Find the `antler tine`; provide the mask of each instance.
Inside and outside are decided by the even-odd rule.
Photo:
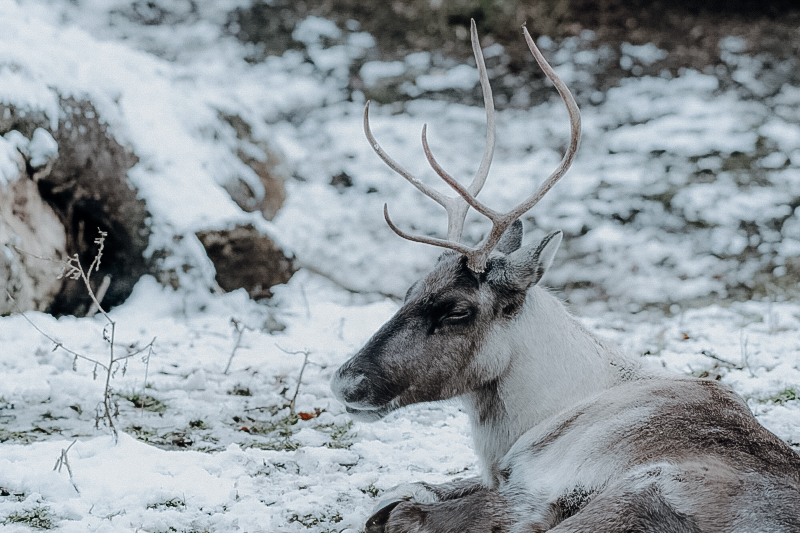
[[[474,271],[480,272],[484,270],[489,255],[498,242],[507,228],[517,219],[539,202],[543,197],[567,171],[573,162],[580,143],[581,125],[580,111],[571,93],[564,82],[558,76],[541,53],[528,32],[527,28],[523,27],[523,32],[528,46],[538,64],[550,81],[554,84],[566,106],[569,115],[571,133],[569,146],[559,165],[532,195],[507,213],[491,218],[493,226],[485,241],[475,253],[468,254],[468,267]]]
[[[495,145],[496,131],[493,97],[483,54],[481,49],[475,21],[471,18],[471,42],[478,71],[486,111],[487,129],[487,137],[483,156],[478,170],[469,186],[465,188],[438,164],[428,146],[426,134],[426,125],[422,128],[422,142],[426,157],[434,171],[464,199],[468,205],[473,207],[479,212],[490,218],[496,213],[475,198],[481,190],[486,180],[492,162]],[[460,240],[468,207],[459,202],[458,217],[449,222],[448,239]]]
[[[422,139],[423,149],[428,160],[432,167],[443,180],[460,195],[463,200],[482,214],[490,218],[499,216],[499,214],[475,198],[471,191],[460,183],[442,168],[434,158],[431,152],[427,141],[426,132],[426,126],[423,126]]]
[[[466,255],[472,254],[475,250],[455,241],[423,236],[408,234],[399,229],[391,220],[388,211],[388,204],[384,204],[384,216],[387,223],[392,230],[399,236],[407,240],[428,244],[440,247],[444,247]]]
[[[369,123],[369,107],[370,103],[368,100],[365,106],[363,124],[365,134],[372,148],[379,157],[393,170],[402,176],[413,185],[421,192],[435,201],[447,209],[450,202],[450,198],[445,196],[438,191],[429,187],[423,183],[390,157],[381,147],[373,135]]]
[[[471,249],[458,245],[463,231],[463,224],[468,206],[455,197],[446,196],[421,182],[383,151],[379,144],[372,134],[369,123],[369,101],[365,105],[364,120],[364,131],[373,149],[390,168],[402,176],[411,183],[421,192],[434,200],[445,208],[448,216],[448,225],[447,240],[445,240],[408,235],[396,228],[388,218],[388,210],[385,215],[390,226],[397,234],[406,239],[446,247],[464,252]],[[425,144],[425,131],[427,127],[423,126],[423,144]]]
[[[571,133],[569,146],[559,165],[534,193],[507,213],[500,213],[479,202],[476,198],[487,178],[494,152],[495,136],[494,106],[483,55],[479,43],[475,23],[472,19],[471,28],[472,46],[479,72],[487,117],[487,140],[480,167],[469,187],[464,187],[444,170],[433,157],[427,141],[427,127],[423,125],[422,142],[425,154],[432,167],[440,177],[459,194],[455,197],[446,196],[423,184],[384,152],[371,133],[368,116],[369,106],[367,101],[364,116],[364,131],[373,149],[388,166],[408,180],[423,193],[436,201],[445,208],[448,214],[448,240],[407,234],[395,226],[389,217],[388,206],[384,205],[384,215],[387,223],[394,232],[404,239],[447,248],[463,254],[467,257],[467,265],[473,272],[483,272],[491,252],[500,240],[504,232],[512,223],[535,205],[569,169],[575,157],[580,141],[581,126],[580,111],[570,91],[548,63],[535,44],[527,29],[523,27],[523,32],[528,46],[540,67],[555,86],[566,106],[570,120]],[[466,214],[470,206],[491,220],[492,228],[482,244],[474,249],[459,243]]]
[[[475,20],[471,18],[471,41],[473,52],[479,72],[479,80],[480,80],[486,113],[487,127],[487,135],[485,148],[482,160],[476,175],[468,188],[470,193],[475,197],[480,192],[486,180],[492,162],[495,144],[495,135],[496,131],[495,122],[495,112],[492,91],[489,81],[486,67],[477,32]]]
[[[533,195],[523,202],[510,213],[515,215],[515,219],[534,206],[570,168],[579,147],[581,134],[581,120],[580,111],[574,98],[567,86],[555,72],[541,53],[531,37],[528,31],[524,26],[523,31],[528,46],[537,62],[556,88],[565,104],[569,115],[571,132],[569,145],[559,165],[543,183]]]

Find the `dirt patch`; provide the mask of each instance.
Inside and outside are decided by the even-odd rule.
[[[275,285],[287,282],[296,270],[293,258],[289,257],[268,237],[260,233],[251,225],[238,226],[232,230],[211,230],[198,232],[197,235],[206,250],[208,256],[216,268],[216,282],[225,290],[229,292],[244,287],[252,299],[264,299],[272,296],[270,288]]]

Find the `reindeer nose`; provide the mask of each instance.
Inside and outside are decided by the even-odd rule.
[[[343,365],[335,374],[331,383],[331,389],[337,399],[346,405],[351,406],[356,406],[363,403],[368,394],[367,380],[365,375]]]

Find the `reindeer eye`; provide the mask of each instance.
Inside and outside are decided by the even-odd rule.
[[[471,309],[466,308],[458,308],[450,311],[442,317],[441,321],[445,324],[454,324],[462,322],[468,319],[473,315]]]
[[[442,303],[432,310],[431,317],[431,323],[429,333],[433,333],[443,327],[448,326],[462,325],[470,321],[476,312],[473,307],[464,304],[452,303]]]

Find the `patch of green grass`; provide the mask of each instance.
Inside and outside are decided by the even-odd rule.
[[[200,529],[193,528],[187,529],[179,529],[173,526],[169,526],[169,528],[160,530],[153,533],[212,533],[211,529],[204,529],[206,528]]]
[[[191,448],[195,442],[187,432],[181,431],[174,431],[163,434],[159,434],[153,429],[148,427],[137,425],[131,425],[124,430],[133,436],[138,440],[166,449],[185,448]]]
[[[269,421],[262,421],[251,419],[249,420],[250,424],[246,426],[248,433],[258,435],[266,435],[282,437],[290,437],[300,429],[297,425],[300,418],[296,415],[290,413],[284,416],[276,417]]]
[[[18,501],[24,501],[27,495],[23,492],[14,492],[4,487],[0,486],[0,497],[14,497]]]
[[[186,507],[185,500],[182,498],[174,497],[169,499],[162,502],[151,503],[147,505],[147,509],[153,509],[157,510],[164,509],[182,509]]]
[[[252,396],[250,389],[239,384],[237,384],[231,390],[227,391],[227,395],[244,396]]]
[[[37,506],[28,510],[15,512],[9,515],[2,523],[5,524],[23,524],[36,529],[52,529],[54,526],[54,517],[50,509],[44,506]]]
[[[374,498],[377,497],[380,492],[380,490],[372,484],[370,484],[370,485],[364,488],[359,489],[361,492]]]
[[[800,391],[794,388],[788,388],[775,395],[768,398],[768,401],[782,405],[783,405],[789,401],[800,400]]]
[[[304,515],[302,516],[294,514],[288,518],[288,523],[296,522],[302,525],[306,528],[310,528],[322,524],[335,524],[341,522],[343,519],[338,512],[335,512],[331,515],[322,514],[320,515]],[[320,530],[320,533],[327,533],[338,532],[338,529],[333,528],[331,529],[324,529]]]
[[[281,416],[274,416],[271,420],[263,421],[249,418],[245,419],[236,417],[234,421],[241,425],[241,430],[253,435],[266,437],[267,441],[257,440],[244,444],[245,446],[259,449],[283,451],[294,451],[302,445],[291,437],[303,427],[311,427],[316,430],[326,433],[331,437],[323,446],[336,449],[347,449],[351,447],[356,436],[352,430],[353,422],[349,421],[343,424],[317,424],[313,421],[304,421],[297,414],[287,413]]]
[[[203,430],[208,429],[208,425],[202,420],[200,419],[196,419],[198,420],[193,420],[189,422],[189,428],[194,429]]]
[[[29,444],[38,440],[39,439],[36,433],[41,433],[41,430],[37,430],[37,428],[32,428],[28,431],[9,431],[4,428],[0,427],[0,443],[8,441],[11,441],[22,444]]]
[[[157,413],[164,413],[167,409],[167,405],[153,396],[135,393],[130,395],[123,395],[122,397],[132,403],[135,408]]]
[[[137,440],[140,440],[144,442],[150,442],[154,439],[158,437],[157,432],[150,428],[138,425],[131,425],[125,429],[126,432],[131,434],[137,438]]]
[[[277,438],[275,439],[271,439],[267,441],[253,441],[247,444],[246,447],[254,448],[258,449],[276,451],[296,451],[301,445],[300,443],[290,438]]]
[[[330,440],[323,445],[333,449],[349,449],[358,435],[352,431],[353,424],[352,420],[345,423],[340,425],[335,424],[321,425],[317,425],[314,429],[330,434]]]
[[[297,415],[289,413],[284,416],[275,417],[271,420],[267,421],[263,421],[252,419],[243,420],[239,419],[239,423],[243,423],[242,430],[252,435],[257,435],[269,438],[266,441],[256,440],[246,444],[247,447],[269,450],[282,451],[294,451],[300,447],[300,443],[291,438],[300,428],[298,424],[300,419]]]

